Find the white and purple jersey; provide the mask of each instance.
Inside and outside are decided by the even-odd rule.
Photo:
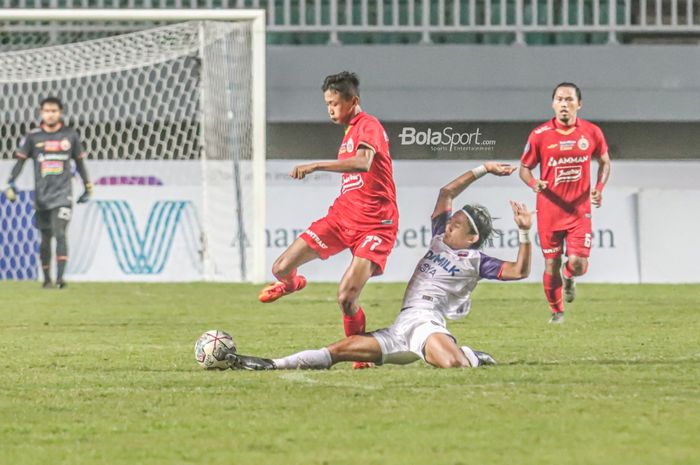
[[[471,249],[454,250],[443,242],[444,232],[451,212],[447,211],[432,219],[432,238],[429,249],[417,265],[405,292],[402,308],[424,308],[440,311],[446,318],[454,320],[466,316],[470,310],[472,292],[481,278],[499,280],[504,261],[489,256],[477,250]]]

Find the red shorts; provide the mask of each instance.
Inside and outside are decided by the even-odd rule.
[[[545,259],[557,258],[562,254],[564,239],[566,242],[566,255],[587,258],[590,256],[590,251],[592,239],[592,228],[591,219],[583,217],[566,230],[551,230],[538,227],[538,231],[540,243]]]
[[[341,224],[332,216],[327,216],[312,223],[299,237],[318,253],[321,259],[326,259],[346,249],[350,249],[354,257],[366,258],[378,266],[372,276],[382,275],[387,259],[393,248],[396,238],[398,226],[396,221],[388,225],[377,224],[368,229],[366,225],[351,227]]]

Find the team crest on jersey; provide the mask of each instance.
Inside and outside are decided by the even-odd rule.
[[[70,150],[72,146],[71,142],[66,138],[65,138],[60,141],[59,145],[61,149],[61,150],[66,151]]]
[[[578,140],[578,144],[577,145],[580,150],[587,150],[589,146],[589,143],[587,139],[583,136],[580,136],[582,137]]]
[[[573,182],[579,181],[582,177],[583,167],[581,166],[559,166],[555,168],[555,186],[562,183]]]
[[[559,144],[560,151],[569,151],[573,149],[576,144],[576,140],[568,140],[564,141],[560,141]]]
[[[346,148],[347,152],[353,152],[354,150],[354,142],[352,138],[349,138],[346,144]]]

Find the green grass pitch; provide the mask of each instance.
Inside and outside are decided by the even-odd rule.
[[[341,318],[335,302],[336,285],[311,283],[307,289],[268,306],[256,302],[258,288],[246,285],[188,284],[73,284],[64,291],[42,291],[37,283],[0,283],[0,464],[126,464],[320,464],[442,464],[487,465],[570,464],[659,465],[700,464],[700,286],[579,285],[577,303],[568,306],[565,325],[550,326],[540,284],[483,284],[476,290],[471,316],[449,326],[460,341],[493,354],[500,366],[474,370],[436,370],[421,363],[353,372],[346,363],[324,372],[207,372],[195,366],[192,343],[207,328],[231,331],[242,353],[276,356],[307,348],[317,348],[341,337]],[[362,298],[370,329],[390,324],[399,308],[404,285],[369,283]]]

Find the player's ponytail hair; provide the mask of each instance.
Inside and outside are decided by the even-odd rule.
[[[479,238],[470,248],[475,249],[479,249],[490,239],[494,232],[492,221],[492,218],[487,208],[478,204],[468,204],[461,208],[473,221],[476,227]]]
[[[350,100],[355,96],[359,97],[359,77],[353,72],[344,71],[337,74],[327,76],[324,80],[322,88],[323,92],[325,92],[329,90],[337,92],[342,95],[345,100]]]

